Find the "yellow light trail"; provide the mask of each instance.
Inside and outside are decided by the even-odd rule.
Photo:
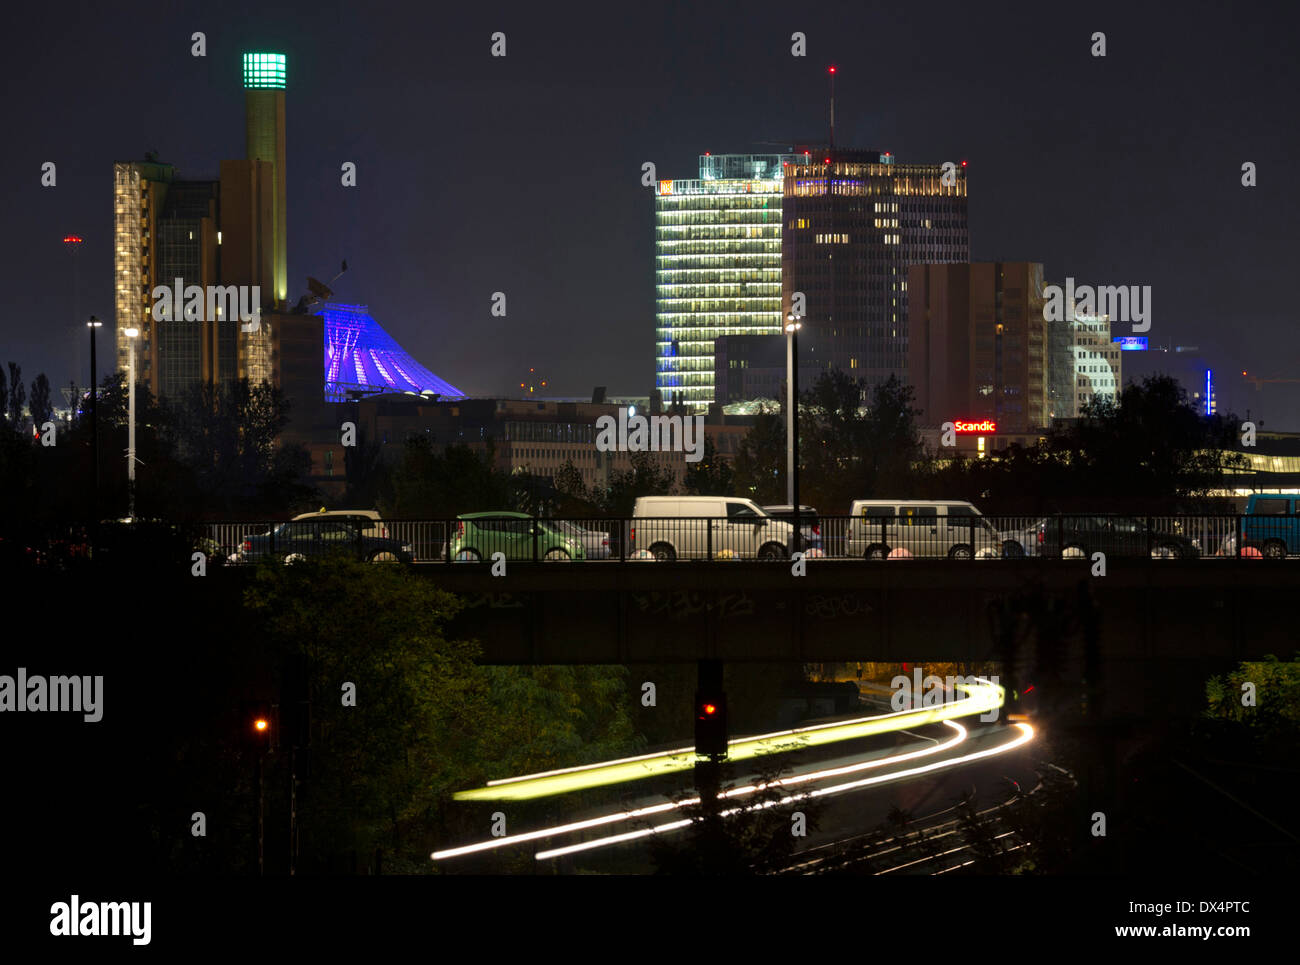
[[[699,798],[695,797],[675,802],[657,804],[509,836],[436,852],[431,855],[432,860],[442,860],[554,836],[571,833],[622,821],[633,820],[700,803]],[[933,746],[863,762],[796,775],[771,782],[771,786],[787,786],[881,767],[934,754],[952,748],[966,739],[968,731],[961,725],[947,720],[946,725],[956,731],[955,735],[945,742],[934,741]],[[719,796],[727,798],[753,793],[767,786],[763,784],[752,784],[730,789]]]
[[[807,793],[787,796],[778,801],[766,802],[748,807],[734,808],[721,812],[721,816],[728,817],[746,811],[755,811],[788,804],[805,799],[825,796],[905,778],[1008,752],[1032,740],[1034,732],[1030,724],[1018,723],[1013,725],[1022,731],[1019,737],[997,747],[917,767],[814,790]],[[535,858],[540,861],[682,829],[692,822],[687,819],[536,853]]]
[[[1003,706],[1004,692],[1002,687],[981,677],[979,683],[954,685],[967,693],[966,699],[848,721],[782,731],[729,742],[728,759],[732,761],[746,760],[764,753],[784,753],[916,727],[986,712]],[[698,758],[692,747],[672,751],[494,781],[482,788],[457,792],[452,796],[459,801],[526,800],[670,774],[692,768]]]

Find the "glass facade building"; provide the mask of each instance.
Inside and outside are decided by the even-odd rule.
[[[693,413],[704,413],[715,399],[713,340],[726,335],[780,335],[783,325],[781,266],[783,181],[785,165],[798,159],[795,155],[707,155],[700,157],[699,179],[659,181],[656,192],[655,221],[656,267],[656,386],[665,405],[681,402]]]
[[[839,369],[873,387],[893,375],[905,381],[908,367],[908,330],[907,272],[911,265],[969,262],[966,168],[959,166],[945,178],[942,164],[898,164],[889,152],[834,149],[800,158],[801,162],[786,169],[782,274],[785,305],[795,292],[803,292],[806,302],[799,344],[802,365],[814,365],[820,370]]]

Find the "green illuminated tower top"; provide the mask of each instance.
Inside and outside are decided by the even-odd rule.
[[[283,308],[287,297],[287,272],[285,142],[285,112],[286,56],[281,53],[250,52],[243,54],[243,82],[246,104],[246,156],[248,160],[270,162],[273,167],[273,245],[274,299],[278,308]]]
[[[284,54],[268,53],[244,53],[243,58],[243,84],[246,89],[284,89],[286,85],[286,58]]]

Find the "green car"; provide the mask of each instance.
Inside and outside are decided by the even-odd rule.
[[[449,555],[455,561],[476,562],[488,560],[496,553],[503,553],[507,560],[532,561],[536,544],[536,559],[544,561],[562,561],[586,558],[581,538],[559,528],[553,521],[538,519],[522,513],[500,511],[458,515]]]

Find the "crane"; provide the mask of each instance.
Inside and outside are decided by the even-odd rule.
[[[1257,392],[1263,384],[1290,383],[1300,383],[1300,378],[1262,378],[1249,376],[1247,371],[1243,370],[1242,375],[1245,380],[1254,384]]]

